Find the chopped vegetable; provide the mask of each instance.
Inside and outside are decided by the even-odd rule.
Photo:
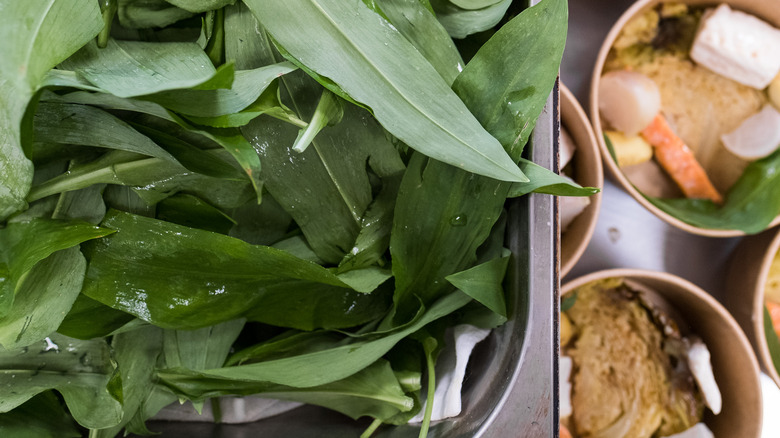
[[[629,137],[618,131],[604,131],[605,134],[611,142],[617,163],[621,167],[629,166],[643,163],[652,159],[653,155],[653,149],[651,145],[639,135]]]
[[[672,130],[662,115],[658,114],[648,126],[642,130],[641,134],[654,148],[654,153],[657,161],[669,174],[688,198],[707,199],[717,203],[722,203],[722,197],[715,188],[689,148]]]
[[[739,157],[748,160],[753,160],[766,157],[776,150],[780,145],[780,112],[770,104],[766,104],[760,112],[748,118],[735,130],[720,137],[726,149]]]
[[[601,77],[599,84],[599,110],[609,126],[629,136],[633,136],[643,130],[661,110],[661,97],[657,86],[649,77],[633,71],[620,70],[610,72]]]

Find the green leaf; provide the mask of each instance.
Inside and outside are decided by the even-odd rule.
[[[271,195],[265,194],[261,204],[253,203],[248,203],[229,212],[230,216],[236,221],[236,225],[230,230],[229,235],[254,245],[272,245],[285,238],[292,222],[291,218]]]
[[[292,63],[284,62],[250,70],[240,70],[235,72],[235,78],[231,87],[227,89],[200,90],[196,89],[167,91],[144,97],[180,114],[204,118],[223,116],[237,113],[246,108],[260,97],[262,93],[275,79],[296,69]]]
[[[220,367],[224,365],[232,346],[245,324],[245,320],[241,319],[235,320],[196,330],[164,330],[164,367],[169,368],[183,367],[192,370],[202,370]]]
[[[106,207],[102,197],[105,185],[95,185],[88,188],[80,190],[68,192],[61,194],[58,200],[54,211],[52,214],[52,219],[66,219],[81,220],[96,225],[101,222],[106,212]]]
[[[306,127],[300,130],[296,139],[292,147],[292,150],[299,153],[305,151],[320,131],[328,126],[332,126],[340,122],[344,114],[343,103],[338,97],[326,89],[324,89],[310,122]]]
[[[158,360],[163,350],[163,331],[159,328],[147,326],[131,332],[117,334],[112,340],[112,347],[121,377],[122,384],[123,404],[122,421],[114,427],[95,431],[89,436],[93,438],[113,438],[129,423],[142,407],[143,402],[149,397],[154,387],[155,373]]]
[[[601,189],[590,187],[583,187],[573,181],[551,171],[528,160],[521,158],[520,163],[521,168],[531,181],[527,183],[513,183],[509,192],[508,197],[518,197],[530,193],[540,193],[558,196],[589,196],[598,193]]]
[[[169,90],[190,88],[203,85],[208,89],[229,88],[233,80],[233,65],[228,65],[217,71],[203,50],[196,43],[153,43],[134,41],[121,41],[110,39],[106,48],[100,49],[93,40],[60,65],[63,69],[74,71],[99,88],[118,97],[129,97],[145,95]]]
[[[438,21],[432,11],[425,6],[420,0],[375,0],[388,19],[398,30],[402,35],[408,39],[427,60],[431,63],[447,84],[451,84],[463,68],[464,63],[458,51],[448,33]]]
[[[124,27],[136,29],[141,29],[157,27],[164,27],[186,18],[191,17],[193,13],[174,6],[164,0],[117,0],[118,4],[118,9],[117,14],[120,24]]]
[[[163,370],[158,374],[166,384],[175,386],[191,377],[212,379],[215,384],[221,380],[225,385],[233,381],[254,382],[264,382],[300,388],[309,388],[337,381],[355,374],[378,360],[398,342],[431,322],[450,314],[472,300],[464,294],[458,292],[449,295],[436,302],[426,311],[408,323],[385,334],[376,335],[373,340],[371,335],[345,345],[338,345],[324,350],[253,364],[209,370],[196,373],[186,373],[181,370]]]
[[[525,177],[492,136],[485,131],[424,57],[399,33],[380,16],[361,3],[328,2],[321,0],[299,0],[281,3],[271,0],[246,0],[246,4],[278,43],[297,60],[320,75],[334,82],[353,99],[369,107],[379,122],[390,132],[412,148],[461,168],[502,180],[527,181]],[[315,48],[309,41],[319,41]]]
[[[207,128],[196,128],[177,115],[167,110],[158,104],[134,99],[125,99],[106,94],[72,93],[66,96],[67,100],[72,102],[98,106],[102,108],[137,112],[150,115],[168,122],[174,123],[188,132],[202,136],[222,147],[236,160],[249,177],[259,201],[262,191],[262,183],[260,179],[260,164],[259,157],[250,144],[237,130],[218,130]],[[195,157],[191,148],[187,148],[189,157],[183,157],[178,153],[177,157],[188,160],[187,164],[192,166],[193,160],[199,160],[203,157]],[[176,146],[159,134],[150,133],[165,142],[167,147]],[[179,145],[179,152],[186,152]],[[150,132],[149,128],[145,128],[144,132]],[[215,175],[214,171],[205,174]],[[197,168],[202,170],[202,166]]]
[[[61,393],[74,419],[83,426],[89,428],[101,428],[112,427],[120,422],[122,414],[121,404],[111,394],[107,388],[115,372],[108,345],[101,339],[82,341],[55,334],[37,344],[23,349],[12,350],[0,349],[0,387],[9,388],[0,400],[0,412],[8,412],[40,393],[53,388]]]
[[[444,277],[472,267],[476,262],[476,251],[489,235],[493,225],[500,216],[510,185],[468,173],[434,160],[427,160],[416,153],[411,159],[399,191],[390,246],[396,283],[395,303],[401,319],[414,309],[417,295],[428,304],[450,288]],[[508,146],[514,159],[519,159],[524,143],[519,140],[528,137],[524,127],[535,123],[555,82],[565,43],[567,8],[565,0],[546,0],[528,9],[502,27],[470,61],[453,86],[487,129]],[[507,118],[503,114],[507,109],[506,97],[518,88],[534,90],[526,97],[526,110],[522,111],[518,120]],[[551,53],[557,55],[543,58],[546,62],[529,63],[520,53]],[[484,83],[491,83],[490,90],[484,90]],[[448,254],[443,261],[440,254]]]
[[[195,196],[186,194],[177,194],[161,201],[157,206],[157,218],[169,222],[185,226],[223,234],[227,234],[236,223],[232,218],[220,210],[214,207]]]
[[[21,348],[39,341],[56,330],[80,292],[86,270],[86,262],[78,248],[74,247],[56,252],[33,267],[29,272],[29,276],[22,283],[11,309],[0,321],[0,343],[7,349]]]
[[[34,187],[29,194],[29,200],[33,201],[54,194],[86,188],[94,184],[117,184],[136,188],[138,193],[149,204],[153,204],[174,194],[183,191],[200,197],[213,205],[228,208],[233,208],[244,204],[253,195],[249,182],[243,179],[232,180],[214,178],[192,172],[177,164],[155,158],[149,158],[124,152],[112,152],[93,162],[75,167],[68,172]],[[215,150],[217,157],[226,151]]]
[[[83,291],[87,296],[161,327],[187,329],[203,327],[243,316],[256,321],[303,329],[349,327],[377,318],[386,310],[386,298],[381,294],[367,295],[354,291],[327,269],[271,247],[253,246],[234,238],[119,212],[110,212],[102,226],[118,231],[113,239],[102,239],[91,248],[90,263]]]
[[[105,337],[134,319],[132,315],[111,308],[82,294],[80,294],[76,299],[72,306],[57,330],[61,334],[71,337],[84,340]]]
[[[240,112],[214,117],[203,117],[187,116],[187,119],[197,124],[219,128],[240,127],[244,126],[264,113],[283,121],[286,121],[300,127],[305,127],[306,123],[301,120],[287,107],[280,101],[278,82],[272,82],[263,92],[258,99]]]
[[[1,321],[6,321],[13,304],[14,298],[22,289],[27,280],[39,281],[30,277],[30,272],[37,264],[59,250],[70,248],[88,240],[104,236],[112,231],[79,221],[59,221],[40,219],[34,219],[27,222],[9,223],[6,228],[0,229],[0,315]],[[48,279],[39,285],[44,286],[47,281],[56,281],[56,279]]]
[[[780,148],[767,157],[750,163],[739,179],[729,191],[722,206],[718,206],[710,201],[691,199],[664,199],[645,196],[652,204],[669,214],[689,224],[703,228],[740,230],[748,234],[753,234],[764,230],[780,212]]]
[[[333,347],[342,339],[333,332],[325,331],[303,332],[293,330],[289,330],[270,340],[246,348],[229,356],[224,366],[242,365],[248,363],[256,363],[324,350]]]
[[[561,298],[560,311],[565,312],[569,310],[576,303],[577,295],[576,291]]]
[[[509,256],[494,259],[464,271],[447,276],[446,280],[465,293],[503,317],[507,317],[506,301],[502,284],[509,261]]]
[[[262,178],[268,190],[300,226],[308,242],[319,257],[328,263],[337,264],[351,250],[360,231],[363,216],[372,200],[371,184],[365,163],[381,177],[390,175],[403,169],[403,164],[398,153],[381,128],[366,111],[352,105],[345,105],[342,122],[319,133],[310,147],[300,154],[291,149],[296,137],[296,129],[279,121],[263,118],[257,119],[242,129],[245,136],[253,141],[264,164]],[[296,107],[303,108],[316,102],[305,101],[306,91],[317,85],[301,74],[289,74],[281,80],[295,98]]]
[[[42,83],[47,72],[95,36],[102,29],[102,21],[97,3],[92,0],[49,0],[42,2],[12,2],[4,6],[0,19],[0,57],[3,61],[0,67],[0,166],[3,170],[0,180],[0,221],[11,214],[26,207],[25,198],[32,182],[33,168],[24,151],[30,139],[22,136],[22,122],[29,103]],[[80,23],[75,28],[72,23]]]
[[[36,396],[11,412],[0,415],[0,435],[6,438],[78,438],[82,436],[81,432],[77,429],[70,415],[64,410],[56,396],[50,392],[45,392]]]
[[[351,250],[345,256],[339,264],[340,271],[377,264],[384,265],[383,258],[389,246],[392,227],[395,203],[403,175],[400,171],[398,174],[383,179],[383,186],[379,194],[369,206],[362,220],[360,231]]]
[[[336,381],[313,387],[297,388],[260,382],[244,381],[240,379],[213,379],[206,375],[179,370],[162,371],[160,374],[166,384],[177,392],[196,400],[212,396],[233,394],[240,395],[254,394],[266,398],[301,402],[325,407],[336,411],[355,419],[365,416],[384,419],[409,410],[414,406],[414,401],[405,395],[388,362],[381,359],[352,375]],[[228,368],[226,374],[232,369]]]
[[[236,2],[236,0],[165,0],[169,3],[193,13],[197,13],[219,9]]]
[[[485,8],[496,4],[501,2],[501,0],[451,0],[449,1],[460,8],[472,10]]]
[[[172,155],[124,122],[103,110],[84,105],[41,102],[35,117],[35,141],[40,142],[82,145],[120,150],[126,151],[177,162]]]
[[[564,2],[546,0],[524,11],[504,26],[482,46],[453,84],[453,88],[487,130],[497,138],[515,160],[519,159],[522,151],[555,83],[553,78],[557,76],[565,45],[567,28],[567,6]],[[493,85],[484,87],[487,80]]]
[[[493,4],[480,9],[460,8],[456,3],[449,0],[430,0],[439,21],[452,37],[461,39],[473,34],[487,30],[494,27],[504,16],[513,0],[501,0],[497,2],[490,1]]]
[[[775,331],[770,314],[766,306],[764,306],[763,322],[766,339],[772,362],[776,370],[780,371],[780,339]]]

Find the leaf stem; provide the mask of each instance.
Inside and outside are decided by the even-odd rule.
[[[432,414],[436,385],[435,362],[433,357],[433,353],[437,346],[436,338],[428,337],[423,342],[428,373],[428,383],[426,399],[426,407],[420,432],[419,438],[426,438],[429,430]]]
[[[100,3],[101,14],[103,19],[104,25],[97,38],[97,46],[100,48],[106,48],[108,40],[110,36],[111,26],[118,8],[117,0],[101,0]]]
[[[382,420],[378,419],[375,419],[370,425],[360,436],[360,438],[369,438],[378,428],[382,423]]]

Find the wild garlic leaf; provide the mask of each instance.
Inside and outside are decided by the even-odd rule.
[[[110,93],[118,97],[132,97],[151,94],[168,90],[185,89],[199,86],[206,89],[229,88],[233,81],[233,65],[226,65],[219,70],[215,69],[205,52],[196,43],[157,43],[134,41],[122,41],[110,39],[106,48],[99,49],[94,41],[88,43],[60,65],[61,68],[74,71],[105,92]]]
[[[154,204],[174,194],[184,191],[196,195],[212,204],[221,208],[234,208],[245,204],[253,195],[251,186],[245,178],[228,179],[211,177],[190,171],[178,164],[156,158],[150,158],[122,151],[114,151],[92,162],[74,167],[65,173],[35,186],[27,197],[31,202],[53,194],[86,188],[94,184],[115,184],[132,187],[149,204]],[[212,152],[218,157],[227,155],[226,151],[218,149]]]
[[[79,294],[72,306],[57,330],[57,332],[70,337],[85,340],[109,336],[113,332],[131,321],[135,318],[127,313],[116,310],[90,298],[83,294]]]
[[[83,436],[77,428],[72,418],[64,409],[59,400],[52,392],[48,391],[39,394],[9,413],[0,414],[0,436],[7,438],[46,437],[73,438],[79,438]]]
[[[509,255],[502,257],[493,259],[464,271],[447,276],[446,280],[463,292],[470,296],[496,313],[507,318],[506,300],[504,294],[503,281],[509,261]]]
[[[299,388],[309,388],[337,381],[355,374],[378,360],[402,339],[430,323],[450,314],[470,302],[471,298],[459,291],[442,298],[427,309],[423,308],[419,309],[418,315],[410,321],[384,333],[368,334],[348,344],[338,344],[326,349],[252,364],[208,370],[197,373],[199,378],[207,378],[217,383],[221,381],[225,384],[237,380],[241,381],[284,385]],[[168,384],[172,383],[182,374],[186,375],[192,373],[183,373],[179,370],[164,370],[158,374]]]
[[[0,387],[9,388],[0,399],[0,412],[8,412],[38,394],[51,389],[58,391],[63,397],[71,414],[78,423],[87,428],[101,428],[112,427],[120,422],[122,414],[121,404],[108,389],[109,385],[116,381],[117,376],[108,345],[103,339],[81,341],[57,334],[53,334],[44,340],[25,348],[12,350],[0,348]]]
[[[250,143],[236,130],[224,129],[220,130],[203,127],[195,127],[177,115],[167,110],[159,104],[135,99],[124,99],[109,94],[76,92],[56,100],[63,100],[67,102],[84,104],[96,106],[106,109],[130,111],[148,115],[173,123],[190,133],[200,135],[222,147],[237,161],[249,178],[257,196],[258,202],[261,198],[263,184],[260,178],[260,159]],[[219,176],[211,171],[204,171],[204,165],[196,169],[208,175]],[[185,151],[180,147],[177,149],[192,155],[197,152],[191,150]],[[225,168],[220,165],[214,172]],[[188,159],[177,154],[177,158]],[[168,147],[176,146],[169,142]],[[142,129],[148,133],[150,128]],[[192,161],[185,161],[189,166]],[[193,155],[191,159],[197,159]]]
[[[15,295],[21,291],[26,281],[40,281],[40,279],[30,279],[30,272],[37,264],[59,250],[70,248],[88,240],[105,236],[111,234],[111,230],[83,222],[77,221],[60,221],[41,219],[33,219],[26,222],[10,223],[4,228],[0,230],[0,318],[6,318],[11,310]]]
[[[165,0],[115,0],[118,4],[117,16],[121,25],[124,27],[132,29],[142,29],[160,27],[164,27],[190,17],[195,14],[175,6]]]
[[[396,282],[395,304],[402,319],[415,309],[417,296],[429,303],[452,287],[445,281],[445,277],[473,266],[477,260],[476,251],[489,235],[491,229],[500,216],[510,184],[475,175],[418,155],[413,155],[401,185],[396,205],[394,222],[390,245]],[[453,88],[486,128],[508,147],[513,159],[519,159],[527,135],[525,127],[535,123],[555,83],[565,43],[567,11],[566,0],[544,0],[539,4],[524,11],[501,28],[472,59],[455,81]],[[517,119],[511,118],[512,109],[506,99],[518,88],[528,92]],[[546,62],[528,62],[527,53],[547,53]],[[484,83],[491,83],[490,91],[484,89]],[[444,260],[439,254],[448,254]],[[546,28],[547,32],[535,32]]]
[[[375,0],[378,5],[392,24],[396,27],[401,34],[408,39],[431,64],[443,78],[447,84],[451,85],[465,65],[452,39],[433,13],[419,0]]]
[[[459,7],[465,9],[473,10],[478,9],[482,9],[496,4],[501,2],[501,0],[450,0],[450,2]]]
[[[251,320],[307,330],[318,328],[343,328],[358,325],[381,316],[387,307],[387,297],[382,294],[367,294],[355,291],[326,268],[270,247],[254,246],[230,237],[119,212],[110,212],[103,224],[106,228],[117,230],[116,239],[102,240],[90,249],[90,262],[83,291],[86,296],[164,328],[191,329],[208,326],[244,316]]]
[[[485,7],[478,9],[465,8],[461,7],[455,2],[448,0],[430,0],[435,12],[437,18],[445,29],[446,29],[451,37],[461,39],[465,38],[470,35],[493,28],[504,16],[513,0],[501,0]],[[469,0],[462,0],[465,2]]]
[[[101,429],[89,434],[93,438],[114,438],[134,417],[142,407],[143,403],[152,393],[156,377],[155,373],[158,362],[163,350],[163,330],[156,327],[148,326],[129,332],[117,334],[112,338],[111,345],[121,378],[123,399],[122,410],[122,419],[120,423],[110,428]]]
[[[262,93],[275,79],[297,69],[291,62],[284,62],[250,70],[240,70],[235,72],[235,76],[231,87],[224,89],[203,90],[189,89],[162,92],[143,97],[180,114],[202,118],[211,118],[229,115],[242,111],[258,99]]]
[[[84,105],[41,102],[35,116],[35,142],[41,142],[82,145],[129,151],[174,162],[178,162],[171,154],[121,120],[101,109]]]
[[[404,37],[383,18],[360,2],[352,3],[329,0],[298,0],[282,3],[271,0],[248,0],[244,1],[279,45],[300,63],[338,85],[337,95],[342,90],[352,99],[370,108],[377,120],[390,132],[412,148],[461,168],[502,180],[523,181],[528,180],[506,154],[495,139],[486,132],[431,65]],[[319,41],[315,47],[309,41]]]
[[[219,9],[236,2],[236,0],[165,0],[169,3],[191,12],[196,13]]]
[[[6,218],[11,214],[26,207],[25,198],[32,182],[33,168],[24,151],[31,139],[22,135],[22,122],[29,103],[44,80],[47,71],[69,56],[97,34],[103,25],[98,6],[93,0],[47,0],[42,2],[12,2],[5,4],[0,19],[0,82],[0,166],[3,170],[0,180],[0,221]],[[78,26],[73,26],[73,22],[79,22]]]
[[[41,340],[57,329],[80,292],[86,270],[86,261],[78,248],[74,247],[56,252],[34,266],[20,286],[12,307],[4,317],[0,319],[0,344],[7,349],[14,349],[28,346]]]
[[[532,181],[525,183],[512,183],[508,197],[517,197],[525,195],[529,193],[540,193],[549,194],[557,196],[589,196],[599,192],[599,188],[587,187],[583,187],[569,179],[564,177],[528,160],[521,158],[519,165]]]
[[[323,261],[336,264],[352,249],[362,224],[362,219],[372,199],[371,184],[365,163],[382,178],[403,169],[403,163],[393,144],[387,138],[384,131],[366,111],[351,104],[345,104],[343,119],[337,125],[324,129],[313,140],[311,146],[301,153],[291,150],[297,135],[296,128],[276,120],[265,118],[257,119],[241,129],[244,135],[252,141],[265,164],[262,178],[269,191],[301,228],[312,248]],[[306,100],[307,93],[321,88],[309,78],[299,73],[286,75],[282,80],[282,85],[291,94],[296,111],[313,111],[317,101],[311,102]]]
[[[193,370],[202,370],[220,367],[224,365],[232,346],[245,324],[245,319],[237,319],[227,322],[195,330],[165,330],[163,336],[164,367],[169,368],[181,367]]]
[[[381,359],[352,375],[336,381],[312,387],[298,388],[256,381],[247,381],[240,378],[232,379],[228,378],[214,379],[200,373],[180,369],[166,370],[159,373],[164,383],[177,392],[191,399],[200,400],[206,397],[226,395],[246,395],[253,394],[266,398],[301,402],[325,407],[336,411],[355,419],[365,416],[384,419],[409,410],[414,406],[414,400],[404,393],[389,363]],[[225,368],[227,375],[232,368]]]

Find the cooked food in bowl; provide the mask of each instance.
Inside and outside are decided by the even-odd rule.
[[[596,70],[593,92],[597,137],[603,134],[604,145],[623,184],[646,206],[663,218],[692,231],[714,229],[753,233],[766,229],[780,213],[780,192],[775,181],[780,160],[780,89],[780,30],[773,23],[725,4],[704,5],[670,2],[644,2],[648,7],[631,16],[609,42],[608,51]]]
[[[675,311],[657,294],[630,280],[618,277],[592,281],[569,292],[564,298],[561,317],[561,409],[562,429],[566,428],[573,437],[623,437],[642,438],[674,436],[692,429],[710,432],[701,421],[706,408],[718,415],[722,407],[721,394],[713,374],[708,347],[694,334],[684,332]]]

